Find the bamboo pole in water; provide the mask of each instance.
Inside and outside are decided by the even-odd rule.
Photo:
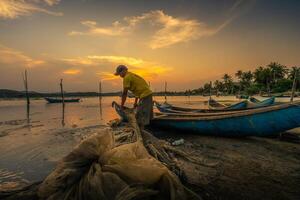
[[[167,82],[165,82],[165,102],[167,102]]]
[[[295,94],[296,84],[298,73],[298,69],[299,71],[298,67],[295,71],[293,82],[292,91],[290,102],[293,102],[293,99]]]
[[[212,93],[212,81],[210,81],[210,85],[209,96],[210,96],[209,99],[211,99]]]
[[[63,85],[63,79],[61,79],[60,82],[61,95],[63,106],[65,104],[64,100],[64,96]]]

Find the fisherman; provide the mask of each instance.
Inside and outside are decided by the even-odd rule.
[[[136,117],[140,128],[143,129],[145,125],[148,125],[153,117],[153,105],[152,92],[149,86],[144,79],[136,74],[133,73],[128,71],[128,68],[124,65],[119,65],[116,69],[115,75],[120,77],[123,78],[123,91],[121,103],[121,107],[124,108],[124,105],[126,101],[127,97],[128,90],[133,93],[135,97],[134,108],[136,108]]]

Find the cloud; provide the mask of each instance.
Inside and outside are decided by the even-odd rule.
[[[156,49],[165,47],[179,43],[188,41],[198,39],[205,36],[209,36],[213,35],[217,33],[230,23],[231,20],[226,20],[221,24],[215,27],[210,27],[203,22],[201,22],[195,19],[188,19],[176,17],[171,16],[166,14],[161,10],[155,10],[143,14],[139,16],[135,16],[127,17],[123,18],[122,22],[116,21],[110,26],[104,27],[98,26],[97,22],[93,21],[83,21],[80,23],[88,29],[84,32],[76,31],[72,31],[68,34],[72,36],[79,35],[102,36],[130,36],[130,34],[140,31],[139,29],[146,30],[140,27],[150,26],[153,31],[150,38],[150,42],[148,42],[148,46],[153,49]]]
[[[122,56],[110,56],[91,55],[89,56],[76,58],[66,59],[62,59],[62,61],[70,65],[78,67],[92,67],[97,67],[106,68],[105,70],[97,71],[96,74],[100,76],[102,80],[113,80],[119,78],[113,74],[116,66],[120,64],[124,64],[128,66],[130,70],[148,79],[154,79],[160,75],[162,75],[172,70],[172,68],[163,66],[152,62],[146,61],[142,59],[130,57]]]
[[[18,64],[25,67],[34,67],[39,66],[46,63],[45,62],[45,61],[37,59],[32,58],[19,51],[0,45],[0,63],[7,64]]]
[[[59,0],[44,0],[44,2],[48,4],[50,6],[52,6],[59,3],[61,1]]]
[[[72,75],[76,75],[82,72],[80,71],[82,70],[76,69],[69,69],[62,72],[65,74]]]
[[[36,12],[40,12],[56,16],[62,16],[63,14],[61,13],[49,11],[49,10],[42,8],[40,4],[43,2],[47,4],[49,6],[55,5],[55,4],[59,3],[59,0],[43,0],[45,1],[37,0],[0,0],[0,18],[9,19],[13,19],[26,15],[30,15]]]
[[[84,26],[88,27],[89,30],[86,32],[72,31],[68,34],[71,36],[78,35],[92,35],[96,36],[100,35],[115,36],[120,36],[125,34],[126,30],[129,30],[129,27],[120,27],[119,23],[115,22],[111,27],[97,27],[97,22],[93,21],[83,21],[80,23]]]

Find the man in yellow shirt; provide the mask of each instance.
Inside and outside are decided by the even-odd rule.
[[[124,107],[125,102],[126,102],[128,90],[132,92],[135,97],[135,100],[134,107],[138,109],[136,115],[139,126],[143,128],[144,126],[149,124],[151,119],[153,118],[153,108],[152,91],[151,91],[149,86],[144,79],[136,74],[133,73],[128,71],[128,68],[124,65],[119,65],[116,69],[115,75],[119,76],[124,79],[123,80],[123,91],[121,103],[121,106]]]

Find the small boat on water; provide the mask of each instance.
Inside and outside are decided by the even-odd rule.
[[[169,113],[165,114],[161,113],[155,113],[155,117],[151,122],[151,126],[167,129],[171,129],[185,132],[186,133],[193,133],[201,135],[229,136],[232,137],[255,136],[275,136],[282,132],[295,128],[300,126],[300,101],[297,102],[280,104],[248,110],[224,112],[224,111],[213,113]],[[122,119],[126,119],[126,116],[118,104],[114,103],[113,106]]]
[[[47,98],[43,98],[49,103],[61,103],[63,102],[62,98],[53,98],[45,97]],[[73,102],[79,102],[80,100],[80,98],[68,98],[64,99],[65,104],[66,103]]]

